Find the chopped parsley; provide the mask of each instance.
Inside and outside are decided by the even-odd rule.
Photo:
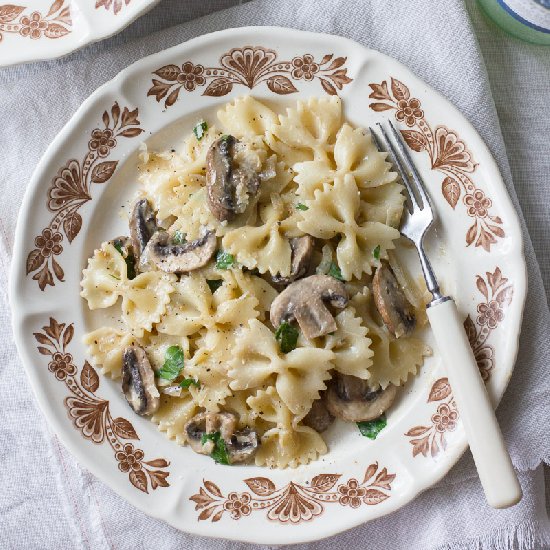
[[[336,263],[332,262],[331,263],[327,274],[338,280],[344,282],[344,279],[342,275],[341,270]]]
[[[306,211],[309,210],[309,207],[306,205],[302,203],[298,203],[296,206],[297,209],[302,211]]]
[[[221,136],[220,139],[222,142],[227,143],[229,140],[231,136],[227,134],[225,134]]]
[[[229,253],[222,250],[219,250],[216,255],[216,268],[218,269],[225,270],[232,266],[235,262],[235,259],[233,255]]]
[[[216,292],[216,290],[222,286],[223,282],[223,280],[206,280],[212,294]]]
[[[201,444],[204,445],[207,441],[211,441],[214,443],[214,447],[210,455],[216,463],[221,464],[228,465],[230,464],[227,449],[225,442],[221,436],[220,432],[214,432],[212,433],[206,433],[202,435],[201,440]]]
[[[125,260],[127,267],[127,275],[128,279],[132,280],[136,277],[135,264],[135,256],[130,252],[125,256],[121,241],[117,239],[114,242],[114,246],[117,251],[122,255]],[[113,276],[115,278],[119,280],[118,278]]]
[[[182,388],[187,389],[192,385],[197,386],[195,387],[200,387],[200,383],[198,380],[191,378],[185,378],[180,382],[179,386]]]
[[[193,132],[197,140],[200,141],[204,136],[208,129],[208,127],[207,123],[203,120],[202,120],[197,123],[193,129]]]
[[[376,439],[381,430],[385,428],[387,424],[386,416],[383,413],[381,416],[371,421],[357,422],[357,425],[361,434],[366,437],[372,440]]]
[[[378,245],[374,248],[373,253],[373,257],[377,260],[381,259],[380,258],[380,253],[381,249],[380,245]]]
[[[280,348],[283,353],[288,353],[296,348],[299,332],[296,328],[285,321],[280,324],[275,333],[275,337],[277,341],[279,341]]]
[[[173,238],[173,242],[176,244],[180,245],[185,244],[187,235],[186,233],[179,230],[177,230],[174,235]]]
[[[165,353],[165,361],[161,369],[157,373],[158,377],[167,380],[174,380],[180,373],[184,366],[184,354],[181,347],[176,345],[168,347]]]

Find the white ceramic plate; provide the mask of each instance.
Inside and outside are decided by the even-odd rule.
[[[484,143],[458,110],[395,60],[345,39],[278,28],[241,28],[204,36],[137,62],[92,94],[53,142],[34,173],[18,221],[11,292],[16,340],[40,405],[60,438],[85,466],[135,506],[183,530],[198,534],[272,544],[294,543],[322,538],[398,509],[445,475],[467,447],[464,434],[437,350],[414,379],[408,383],[388,417],[388,425],[374,442],[359,435],[355,425],[333,424],[326,437],[330,452],[315,463],[292,470],[271,470],[250,466],[221,466],[167,439],[152,423],[130,412],[117,383],[100,376],[87,364],[81,338],[94,324],[78,291],[82,268],[98,243],[128,230],[117,212],[135,192],[137,149],[144,139],[151,149],[173,147],[201,116],[213,122],[217,108],[237,96],[249,93],[277,108],[308,96],[338,93],[342,97],[347,120],[366,127],[387,116],[394,119],[404,133],[415,160],[426,181],[439,217],[427,247],[445,291],[456,298],[479,364],[495,403],[501,398],[513,369],[526,289],[526,279],[519,223],[498,171]]]
[[[90,43],[95,42],[116,34],[153,6],[160,0],[19,0],[4,3],[0,0],[0,67],[16,64],[56,58],[69,53]]]

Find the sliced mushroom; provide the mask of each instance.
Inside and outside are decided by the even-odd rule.
[[[367,381],[350,375],[337,374],[328,388],[326,398],[326,406],[333,415],[346,421],[354,422],[367,421],[377,418],[391,406],[397,393],[397,386],[391,384],[385,389],[371,390]]]
[[[205,434],[219,432],[226,445],[229,461],[231,464],[245,461],[251,458],[256,453],[259,443],[257,433],[247,428],[237,432],[237,417],[232,413],[222,412],[220,413],[200,413],[187,422],[184,429],[192,449],[199,454],[210,455],[214,449],[214,442],[209,439],[203,443],[202,439]]]
[[[134,253],[138,261],[146,246],[151,238],[158,229],[155,213],[152,207],[147,199],[141,199],[136,202],[129,221],[130,232],[134,247]]]
[[[220,221],[231,221],[236,215],[245,212],[251,196],[256,194],[260,183],[259,174],[250,166],[244,165],[238,167],[235,158],[236,153],[243,146],[234,136],[225,135],[214,141],[207,152],[206,163],[206,179],[209,207],[215,217]]]
[[[416,325],[416,320],[413,307],[407,299],[400,287],[389,265],[384,261],[377,269],[372,284],[374,299],[377,308],[388,330],[397,338],[404,335],[409,335],[414,329]]]
[[[304,418],[302,422],[305,425],[314,429],[319,432],[323,432],[332,424],[334,417],[327,408],[326,403],[326,393],[324,392],[321,397],[313,402],[312,407],[308,413]]]
[[[297,321],[304,335],[309,339],[321,336],[335,331],[337,327],[335,320],[325,304],[326,301],[336,308],[344,308],[348,302],[347,292],[343,283],[327,275],[313,275],[292,283],[271,303],[270,318],[274,327],[278,327],[282,322]]]
[[[158,231],[149,241],[143,254],[143,261],[152,262],[162,271],[170,273],[181,273],[191,271],[199,268],[207,264],[214,254],[217,247],[217,240],[214,232],[210,231],[206,231],[204,235],[192,241],[181,244],[174,243],[169,234],[164,231]]]
[[[141,415],[149,415],[153,413],[158,409],[160,401],[160,395],[155,384],[155,380],[154,373],[144,349],[137,345],[133,345],[126,348],[123,353],[122,382],[122,389],[131,408],[137,413]]]
[[[301,237],[291,238],[289,242],[292,250],[291,261],[291,269],[289,277],[284,277],[277,275],[272,278],[274,283],[281,284],[289,284],[302,277],[307,273],[315,246],[315,239],[309,235],[305,235]]]
[[[259,438],[255,431],[246,428],[234,433],[229,443],[226,443],[230,460],[230,463],[238,463],[248,461],[251,457],[255,455],[259,445]]]

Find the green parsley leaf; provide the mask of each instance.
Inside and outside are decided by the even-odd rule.
[[[125,260],[127,267],[127,275],[128,279],[132,280],[136,277],[135,264],[135,257],[130,251],[126,257],[120,240],[115,240],[114,245],[115,249],[122,255]],[[118,280],[121,280],[115,276],[111,276]]]
[[[385,428],[387,424],[386,416],[383,413],[381,416],[371,421],[357,422],[357,425],[361,434],[366,437],[372,440],[376,439],[381,430]]]
[[[332,262],[331,263],[329,268],[328,275],[329,275],[338,280],[344,282],[344,278],[343,277],[340,269],[336,263]]]
[[[187,234],[186,233],[179,230],[177,230],[174,235],[173,238],[173,242],[176,244],[182,245],[186,242],[186,238]]]
[[[235,262],[235,259],[233,255],[229,253],[222,250],[219,250],[216,255],[216,268],[219,269],[225,270],[232,266]]]
[[[208,280],[206,281],[210,289],[212,294],[216,292],[216,290],[222,286],[223,282],[223,280]]]
[[[193,133],[199,142],[204,136],[208,129],[208,127],[207,123],[203,120],[200,120],[193,129]]]
[[[230,139],[230,135],[226,134],[225,134],[220,137],[220,139],[221,141],[226,142]]]
[[[182,348],[179,346],[169,346],[165,353],[165,361],[162,367],[157,373],[159,378],[170,380],[174,380],[180,373],[184,366],[184,354]]]
[[[381,259],[380,258],[380,253],[381,249],[380,245],[378,245],[374,248],[373,253],[373,257],[377,260]]]
[[[296,206],[297,209],[302,211],[306,211],[309,210],[309,207],[306,205],[302,203],[298,203]]]
[[[295,349],[297,345],[298,335],[299,337],[299,331],[295,327],[291,325],[287,322],[282,322],[277,329],[275,333],[275,337],[279,342],[281,351],[286,354]]]
[[[197,386],[195,387],[200,387],[200,383],[199,381],[192,378],[185,378],[180,382],[179,386],[185,389],[187,389],[192,385]]]
[[[211,433],[204,433],[201,439],[201,444],[204,445],[209,440],[214,442],[214,448],[210,455],[216,463],[221,464],[228,465],[230,464],[227,449],[225,442],[221,436],[220,432],[215,432]]]

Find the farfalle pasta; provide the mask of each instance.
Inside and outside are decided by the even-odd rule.
[[[142,145],[139,157],[139,176],[127,234],[100,244],[83,271],[81,295],[91,310],[104,309],[114,323],[96,327],[84,337],[90,361],[120,383],[129,405],[136,413],[147,416],[171,439],[223,464],[250,462],[273,468],[298,467],[328,452],[322,433],[338,421],[377,423],[407,379],[416,374],[430,350],[420,336],[426,295],[400,263],[399,227],[404,201],[403,190],[384,154],[378,151],[368,130],[354,127],[343,119],[341,100],[335,96],[306,99],[279,113],[249,95],[233,100],[217,112],[217,120],[199,120],[180,148],[156,152]]]

